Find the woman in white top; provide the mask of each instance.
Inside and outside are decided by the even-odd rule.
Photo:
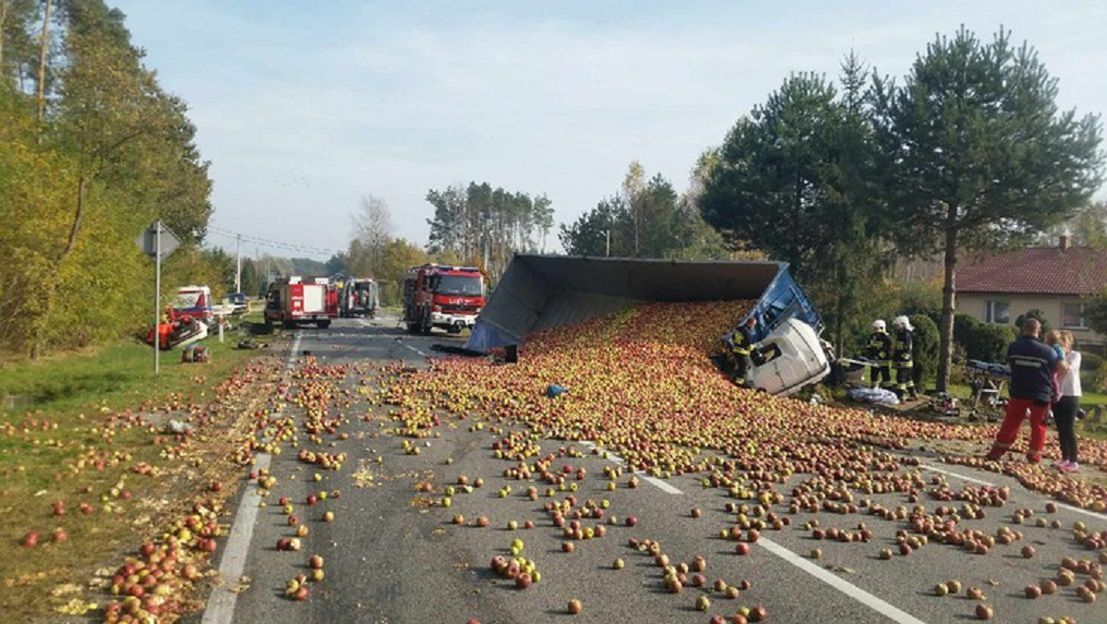
[[[1053,408],[1054,419],[1057,426],[1061,448],[1062,460],[1054,466],[1063,472],[1076,472],[1079,468],[1077,454],[1077,442],[1075,432],[1075,423],[1082,392],[1079,373],[1081,364],[1081,354],[1073,349],[1073,334],[1068,331],[1062,331],[1060,343],[1065,351],[1065,360],[1069,366],[1067,371],[1063,374],[1060,384],[1060,398]]]

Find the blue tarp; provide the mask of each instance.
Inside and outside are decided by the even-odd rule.
[[[484,353],[493,348],[522,343],[528,334],[539,329],[569,325],[651,301],[757,300],[752,313],[758,320],[758,340],[786,319],[796,317],[820,330],[821,320],[808,299],[789,273],[787,264],[776,262],[730,262],[525,255],[519,254],[514,257],[480,315],[464,348]]]

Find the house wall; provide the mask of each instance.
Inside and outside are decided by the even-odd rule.
[[[1107,337],[1091,330],[1072,327],[1062,327],[1062,303],[1079,303],[1082,298],[1075,296],[1039,296],[1002,293],[997,294],[981,293],[957,293],[957,312],[971,315],[981,321],[986,321],[987,301],[1005,301],[1009,303],[1010,322],[1014,323],[1017,317],[1033,309],[1039,309],[1043,311],[1051,327],[1069,329],[1073,333],[1078,349],[1084,349],[1102,354],[1107,348]]]

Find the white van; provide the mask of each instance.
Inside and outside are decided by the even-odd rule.
[[[821,340],[811,326],[795,317],[784,321],[770,334],[754,346],[764,357],[763,364],[751,366],[747,375],[748,387],[776,395],[786,396],[796,392],[806,385],[817,383],[827,376],[831,369],[830,362]]]

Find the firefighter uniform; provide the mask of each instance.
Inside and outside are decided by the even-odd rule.
[[[754,344],[752,328],[747,325],[743,325],[736,329],[733,335],[733,344],[732,351],[735,361],[735,369],[734,380],[737,385],[746,385],[746,376],[750,366],[754,348]]]
[[[896,393],[901,399],[905,398],[916,399],[917,395],[913,379],[913,329],[906,317],[899,317],[893,325],[894,329],[892,364],[896,374],[895,387]]]
[[[877,321],[874,325],[874,331],[870,336],[866,348],[866,356],[875,362],[875,366],[872,367],[870,375],[872,387],[877,388],[883,387],[887,388],[892,386],[892,376],[891,371],[893,347],[893,339],[887,332],[882,321]]]

